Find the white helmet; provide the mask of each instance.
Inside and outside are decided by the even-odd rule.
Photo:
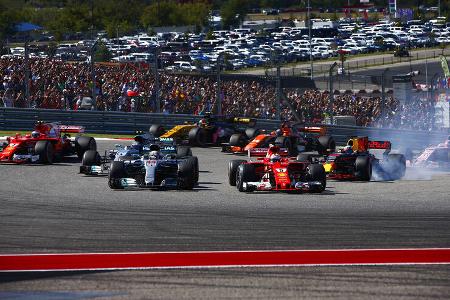
[[[348,145],[343,148],[343,152],[350,153],[348,152],[352,152],[352,146]]]
[[[153,158],[158,158],[159,154],[159,152],[157,151],[150,151],[149,156]]]
[[[32,137],[34,138],[38,138],[40,135],[41,134],[37,131],[33,131],[31,134]]]

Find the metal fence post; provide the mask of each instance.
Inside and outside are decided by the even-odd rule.
[[[381,108],[381,117],[384,118],[386,107],[386,102],[385,83],[386,85],[385,81],[386,73],[391,69],[387,68],[382,72],[381,78],[382,92],[381,97],[382,95]]]
[[[30,88],[29,84],[30,76],[29,57],[29,47],[28,42],[25,42],[24,64],[25,71],[24,75],[25,93],[25,98],[27,106],[29,106]]]
[[[217,69],[216,96],[216,101],[217,109],[216,111],[218,115],[222,115],[222,111],[221,92],[221,68],[223,56],[224,55],[220,54],[217,59]]]
[[[336,67],[337,67],[337,63],[335,61],[330,68],[329,71],[329,87],[330,85],[329,92],[329,106],[328,110],[330,117],[330,123],[333,124],[333,119],[334,113],[333,109],[334,103],[334,97],[333,78],[333,72]]]
[[[277,67],[276,72],[277,70],[276,89],[276,119],[279,120],[281,119],[281,82],[280,65],[281,64],[277,63]]]
[[[159,113],[161,112],[160,90],[159,83],[159,73],[158,69],[159,65],[159,47],[156,47],[154,53],[154,71],[155,81],[154,88],[155,98],[156,112]]]

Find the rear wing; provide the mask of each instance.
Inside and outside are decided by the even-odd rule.
[[[367,136],[363,136],[365,137],[356,137],[352,138],[348,141],[347,145],[352,145],[353,152],[354,151],[367,151],[370,149],[380,149],[391,150],[391,142],[387,141],[369,141]]]
[[[247,124],[250,126],[248,127],[254,127],[256,124],[256,119],[252,118],[251,118],[234,117],[229,120],[234,123]]]
[[[269,149],[270,148],[253,148],[248,150],[248,156],[251,157],[264,157],[266,156]],[[279,152],[279,155],[284,157],[289,156],[289,150],[286,148],[281,148]]]
[[[63,133],[83,133],[85,132],[85,128],[82,126],[64,125],[58,125],[58,130]]]
[[[327,130],[326,129],[325,127],[317,127],[308,126],[304,127],[299,127],[297,128],[299,132],[312,133],[318,134],[321,135],[325,135]]]
[[[383,149],[390,150],[391,148],[391,142],[387,141],[368,141],[368,149]]]

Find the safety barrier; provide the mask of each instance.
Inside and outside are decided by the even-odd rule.
[[[148,130],[152,124],[159,124],[167,128],[179,124],[195,122],[199,120],[202,116],[197,116],[181,114],[154,114],[123,112],[89,111],[71,111],[39,109],[0,108],[0,130],[29,130],[34,126],[35,122],[40,120],[52,122],[59,122],[69,125],[80,125],[85,126],[87,132],[99,133],[131,134],[138,130]],[[448,131],[442,131],[434,132],[411,130],[387,129],[366,127],[350,126],[322,125],[328,128],[328,133],[334,137],[338,144],[344,144],[350,136],[368,136],[373,140],[388,140],[392,141],[394,147],[406,146],[412,148],[422,148],[427,145],[441,142],[446,139],[449,133]],[[280,123],[275,120],[258,119],[257,123],[257,127],[263,129],[275,129]]]

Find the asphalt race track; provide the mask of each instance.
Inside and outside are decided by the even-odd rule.
[[[79,164],[74,158],[52,165],[0,165],[0,254],[23,253],[62,253],[176,251],[342,249],[450,248],[450,209],[449,194],[450,174],[425,172],[408,169],[406,179],[395,182],[341,182],[329,181],[326,191],[321,194],[308,194],[240,193],[227,183],[227,162],[236,156],[220,153],[219,149],[195,149],[193,151],[200,159],[199,187],[192,191],[164,191],[136,190],[116,191],[110,190],[104,177],[90,177],[77,174]],[[101,297],[105,299],[260,298],[321,298],[359,299],[364,298],[408,299],[427,298],[446,299],[450,294],[450,265],[387,266],[345,266],[230,268],[37,273],[0,273],[0,299],[88,299]],[[111,148],[115,142],[97,142],[101,149]]]

